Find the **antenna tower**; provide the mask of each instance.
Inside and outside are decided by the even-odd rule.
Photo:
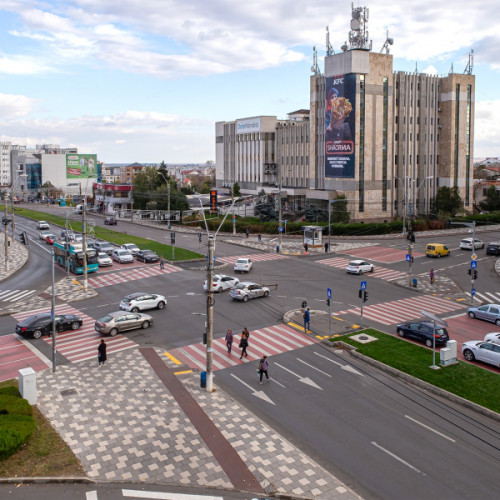
[[[327,25],[326,30],[326,56],[330,56],[334,54],[335,53],[331,44],[330,39],[329,27]]]
[[[468,63],[464,71],[464,74],[471,75],[472,75],[473,71],[474,57],[474,51],[472,48],[469,54],[469,56]]]
[[[313,48],[313,63],[311,67],[311,72],[315,75],[319,75],[320,73],[320,71],[317,59],[317,51],[315,45]]]
[[[365,7],[360,7],[354,8],[354,4],[351,5],[352,11],[352,17],[350,25],[351,29],[349,33],[349,46],[346,41],[342,48],[343,51],[357,49],[370,51],[372,48],[372,40],[369,41],[369,36],[367,28],[367,24],[369,15],[369,10]]]

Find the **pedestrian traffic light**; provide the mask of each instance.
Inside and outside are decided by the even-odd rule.
[[[472,274],[472,270],[470,269],[468,269],[467,272],[470,276]]]
[[[27,245],[27,244],[24,232],[23,232],[21,233],[20,234],[20,242],[25,245]]]
[[[363,302],[366,302],[368,298],[368,293],[365,289],[363,292]]]
[[[328,297],[326,300],[326,305],[329,306],[330,306],[330,300]]]
[[[203,333],[203,342],[202,340],[203,345],[206,345],[207,343],[207,333]]]
[[[171,242],[172,245],[175,244],[175,232],[171,232],[170,234]]]
[[[362,298],[363,294],[362,290],[360,288],[359,293],[359,298]]]
[[[472,270],[473,272],[472,277],[475,281],[476,280],[478,275],[477,270],[478,269],[474,269]]]

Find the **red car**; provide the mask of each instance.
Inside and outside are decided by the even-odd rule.
[[[56,240],[56,236],[52,234],[49,234],[46,238],[46,243],[50,245],[53,245]]]

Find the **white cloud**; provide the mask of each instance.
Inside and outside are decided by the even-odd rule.
[[[0,116],[2,120],[18,119],[19,118],[27,115],[32,111],[38,101],[22,95],[13,95],[0,93]]]
[[[497,119],[500,115],[500,100],[486,101],[476,102],[475,107],[475,129],[474,134],[475,138],[474,145],[474,157],[487,157],[500,155],[499,145],[500,129],[500,121]]]

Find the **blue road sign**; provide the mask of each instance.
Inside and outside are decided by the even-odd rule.
[[[411,262],[411,255],[409,254],[406,255],[406,260],[407,262]]]
[[[283,232],[283,228],[281,225],[279,228],[279,232],[282,233]]]
[[[476,269],[477,267],[477,263],[478,265],[477,261],[471,261],[470,265],[471,269]]]
[[[361,281],[360,285],[360,289],[363,290],[365,290],[367,287],[367,282],[365,281]]]
[[[286,226],[287,222],[286,218],[284,221],[285,226]]]
[[[471,290],[471,294],[473,297],[476,293],[476,290],[477,289],[473,288]]]
[[[332,297],[332,290],[329,288],[327,288],[327,297],[330,298]]]

